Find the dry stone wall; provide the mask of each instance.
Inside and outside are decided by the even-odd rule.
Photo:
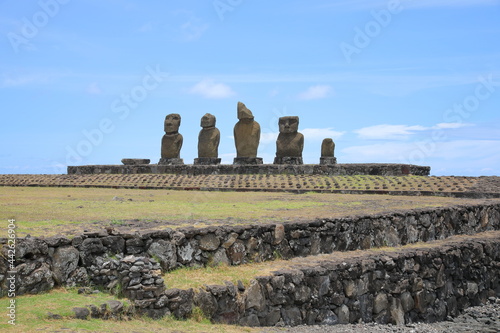
[[[158,318],[171,313],[178,318],[187,318],[197,306],[206,317],[216,322],[249,326],[268,326],[329,325],[365,322],[402,325],[415,322],[433,322],[456,316],[468,307],[487,303],[488,298],[500,296],[500,232],[496,231],[487,235],[449,241],[443,244],[390,252],[372,253],[340,260],[333,255],[319,259],[314,257],[309,262],[296,264],[289,269],[278,270],[267,276],[258,277],[250,282],[249,286],[227,282],[223,285],[208,285],[197,290],[166,289],[158,273],[159,266],[154,260],[142,257],[128,256],[120,260],[115,273],[118,277],[122,292],[131,300],[133,308],[126,311]],[[99,313],[95,307],[74,309],[77,318],[85,319]],[[121,318],[119,314],[110,318]],[[105,315],[110,312],[100,311]]]
[[[375,322],[383,324],[390,323],[400,325],[415,322],[432,322],[445,320],[449,316],[454,317],[467,307],[486,303],[488,298],[500,296],[500,235],[497,231],[495,238],[462,240],[435,247],[392,253],[384,253],[341,261],[334,258],[275,272],[269,276],[258,277],[247,287],[239,288],[229,282],[222,286],[207,286],[195,294],[193,304],[200,307],[206,315],[217,322],[234,323],[250,326],[261,326],[332,325],[340,323]]]
[[[89,283],[111,287],[115,277],[106,265],[112,265],[114,256],[135,255],[157,259],[163,272],[186,266],[202,266],[221,263],[233,265],[271,260],[277,257],[288,258],[385,246],[394,246],[446,238],[453,235],[467,234],[500,229],[500,204],[466,206],[417,210],[404,213],[280,224],[196,228],[170,229],[140,234],[89,233],[69,239],[63,237],[18,239],[16,248],[17,294],[36,293],[48,290],[58,285],[78,285]],[[4,255],[0,260],[0,285],[2,295],[7,289],[7,276],[8,264]],[[6,245],[7,239],[0,239],[0,244]],[[6,251],[6,247],[2,245],[2,251]]]
[[[314,164],[298,165],[276,164],[244,165],[168,165],[154,164],[132,165],[100,165],[68,166],[68,175],[97,174],[171,174],[194,175],[229,174],[263,174],[267,175],[271,174],[314,175],[370,175],[393,176],[413,175],[420,176],[429,176],[431,167],[405,164],[366,163],[368,164],[350,164],[318,165]]]

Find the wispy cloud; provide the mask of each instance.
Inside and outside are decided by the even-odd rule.
[[[217,83],[210,79],[204,79],[195,85],[190,89],[190,93],[200,95],[205,98],[215,99],[219,99],[226,98],[233,96],[235,93],[230,86],[222,83]]]
[[[302,130],[299,129],[299,132],[303,134],[305,140],[310,141],[319,141],[328,138],[337,139],[343,136],[346,132],[335,131],[331,128],[306,128]],[[265,132],[261,134],[260,143],[267,144],[276,142],[279,132]]]
[[[310,87],[306,90],[298,95],[298,98],[302,100],[306,100],[319,99],[325,98],[331,94],[333,90],[331,86],[327,85],[316,85]]]
[[[322,140],[326,138],[331,138],[335,140],[341,137],[345,134],[345,132],[335,131],[331,128],[305,128],[307,129],[299,130],[304,136],[306,141],[307,140]]]
[[[38,84],[45,84],[50,82],[50,77],[45,75],[31,74],[25,74],[27,75],[9,76],[4,76],[0,84],[1,87],[9,88],[10,87],[17,87]]]
[[[423,131],[427,128],[419,125],[410,126],[406,125],[396,125],[382,124],[363,128],[354,131],[360,138],[367,139],[400,139],[405,138],[410,135],[418,131]]]
[[[263,132],[262,134],[261,132],[260,143],[263,144],[263,145],[276,142],[277,138],[279,134],[278,132]]]
[[[93,83],[89,84],[86,90],[87,93],[93,95],[98,95],[102,93],[102,91],[97,82],[91,82]]]
[[[186,21],[182,23],[180,27],[182,38],[186,41],[193,41],[199,39],[203,34],[210,26],[197,17],[192,14]]]
[[[384,124],[367,127],[362,128],[354,131],[359,137],[363,139],[392,140],[399,140],[406,139],[410,136],[420,132],[432,130],[457,129],[464,127],[471,126],[473,124],[463,123],[440,123],[436,125],[431,127],[427,127],[419,125],[394,125]]]
[[[148,23],[144,23],[138,30],[138,31],[143,33],[152,31],[153,30],[153,26],[152,22],[146,22]]]
[[[436,142],[429,150],[429,141],[401,142],[388,142],[366,145],[359,145],[344,148],[340,150],[340,154],[344,163],[363,163],[370,162],[393,163],[414,163],[431,165],[432,169],[439,164],[450,168],[449,160],[461,160],[460,167],[464,169],[470,168],[474,170],[478,170],[489,165],[500,165],[500,141],[496,140],[458,140],[443,142]],[[418,156],[418,161],[411,160]],[[427,147],[427,149],[422,149],[422,147]]]
[[[490,6],[499,4],[498,0],[423,0],[415,1],[403,0],[399,2],[402,9],[410,9],[440,7],[458,7],[481,6]],[[328,8],[347,11],[367,10],[387,7],[391,1],[387,0],[346,0],[342,1],[334,1],[328,4],[317,6],[321,9]]]

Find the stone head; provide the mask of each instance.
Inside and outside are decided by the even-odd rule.
[[[251,111],[246,107],[244,103],[240,102],[239,101],[237,107],[238,119],[241,120],[246,120],[244,119],[253,120],[254,118],[254,117]]]
[[[333,139],[331,138],[325,138],[322,143],[322,145],[330,147],[330,146],[334,146]]]
[[[178,132],[179,130],[180,125],[181,121],[181,116],[178,114],[168,114],[165,119],[164,124],[164,129],[167,134],[174,134]]]
[[[335,144],[331,138],[326,138],[322,141],[321,152],[321,157],[334,157],[334,154]]]
[[[280,117],[279,120],[279,129],[280,133],[288,134],[289,133],[295,133],[298,131],[299,119],[297,116],[287,116],[285,117]]]
[[[209,113],[207,113],[201,118],[201,122],[200,126],[204,128],[215,127],[216,121],[216,117],[213,115]]]

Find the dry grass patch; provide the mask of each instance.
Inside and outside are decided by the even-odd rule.
[[[403,211],[411,209],[483,202],[479,200],[439,197],[371,195],[316,193],[295,194],[284,192],[218,192],[128,189],[30,187],[0,187],[0,209],[6,218],[16,218],[18,228],[18,236],[29,234],[33,236],[68,235],[81,234],[84,230],[99,231],[106,227],[112,227],[124,232],[142,231],[189,226],[201,227],[211,225],[252,224],[294,221],[309,221],[319,218],[335,218],[356,215],[364,215]]]

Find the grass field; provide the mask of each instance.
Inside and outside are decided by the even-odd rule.
[[[310,192],[302,194],[282,192],[220,192],[91,188],[25,187],[0,187],[0,210],[5,219],[13,218],[17,221],[18,235],[49,236],[56,234],[70,236],[82,233],[84,230],[99,231],[106,227],[112,227],[121,231],[151,230],[189,226],[200,227],[217,224],[247,224],[270,223],[342,217],[352,215],[361,215],[408,210],[418,208],[446,206],[473,202],[477,200],[442,197],[373,195],[364,195],[321,193]]]
[[[101,293],[88,295],[78,294],[76,289],[69,289],[59,288],[44,294],[16,296],[16,326],[8,324],[7,309],[9,298],[0,298],[0,309],[2,309],[0,325],[0,331],[5,332],[96,332],[186,332],[203,332],[212,333],[221,332],[234,333],[255,331],[249,328],[225,325],[213,325],[208,320],[201,318],[194,318],[182,321],[170,317],[166,317],[160,320],[153,320],[146,318],[138,318],[128,321],[104,320],[93,319],[89,320],[81,320],[70,318],[73,313],[71,309],[75,307],[82,307],[90,304],[99,305],[111,299],[117,299],[112,296]],[[48,319],[47,312],[62,315],[63,319],[56,320]]]
[[[339,194],[306,192],[302,194],[282,192],[221,192],[98,188],[64,187],[5,187],[0,187],[0,210],[4,219],[15,218],[19,238],[26,235],[41,236],[64,235],[70,237],[86,231],[99,231],[106,227],[112,227],[123,232],[142,231],[189,226],[201,227],[209,225],[251,224],[293,221],[308,221],[318,218],[329,218],[394,212],[420,208],[448,206],[483,202],[485,200],[464,199],[440,197]],[[168,317],[156,321],[145,318],[138,318],[130,321],[96,320],[83,321],[70,318],[72,307],[103,303],[115,297],[105,294],[79,295],[75,289],[60,288],[44,294],[18,296],[16,300],[17,310],[17,326],[8,325],[6,315],[0,323],[0,331],[19,332],[236,332],[258,332],[258,330],[242,327],[210,324],[207,320],[199,317],[181,321]],[[180,269],[164,275],[165,282],[168,288],[197,288],[207,284],[221,284],[225,281],[236,283],[240,280],[247,285],[253,277],[266,274],[279,268],[289,267],[290,261],[276,261],[231,267],[225,266]],[[48,311],[65,316],[60,320],[48,320],[47,315]],[[9,298],[0,298],[0,309],[6,309]],[[308,258],[297,258],[296,263],[311,264]],[[370,186],[365,183],[358,183],[351,186]],[[346,254],[336,254],[341,258]],[[360,255],[356,252],[351,255]]]

